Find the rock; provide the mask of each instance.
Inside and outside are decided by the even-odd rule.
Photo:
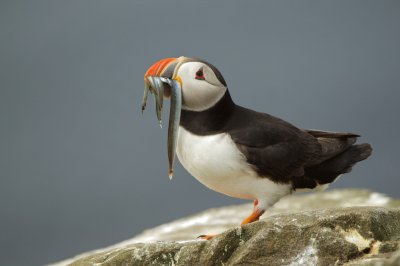
[[[291,196],[283,199],[270,210],[261,221],[244,226],[237,226],[240,222],[251,210],[250,204],[213,209],[148,230],[132,239],[104,249],[81,255],[54,265],[154,265],[325,265],[400,265],[399,245],[400,241],[400,200],[395,200],[378,193],[361,190],[338,190],[299,196]],[[225,231],[211,241],[195,240],[196,236],[206,233],[216,233]]]

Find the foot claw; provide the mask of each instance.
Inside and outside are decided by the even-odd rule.
[[[217,236],[218,235],[201,235],[197,237],[197,239],[210,240]]]

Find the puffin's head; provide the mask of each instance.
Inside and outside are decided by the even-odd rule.
[[[170,95],[170,80],[175,80],[180,84],[182,96],[182,109],[193,111],[203,111],[215,105],[224,95],[227,90],[227,85],[219,70],[212,65],[200,59],[187,57],[181,57],[177,58],[168,58],[158,61],[149,68],[144,77],[146,83],[149,77],[159,77],[166,85],[164,91],[164,96],[169,97]]]
[[[181,109],[190,111],[199,112],[206,110],[214,106],[227,92],[227,86],[220,72],[212,65],[199,59],[183,57],[177,58],[167,58],[159,61],[152,65],[147,71],[144,76],[145,86],[144,95],[142,103],[142,111],[145,109],[149,90],[154,96],[156,104],[156,111],[157,117],[161,124],[164,97],[171,98],[170,113],[168,128],[168,143],[169,175],[172,179],[174,159],[181,113]]]

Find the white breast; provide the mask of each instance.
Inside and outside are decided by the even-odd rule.
[[[180,161],[187,171],[203,184],[211,189],[233,197],[248,199],[266,199],[266,204],[271,205],[284,195],[290,193],[290,186],[286,185],[277,184],[266,178],[259,177],[252,167],[246,162],[246,158],[238,149],[232,140],[229,134],[224,133],[207,136],[198,136],[193,134],[181,127],[180,126],[177,147],[177,155]]]

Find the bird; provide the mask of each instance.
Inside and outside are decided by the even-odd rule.
[[[226,82],[220,71],[213,65],[199,58],[182,56],[162,59],[153,64],[145,73],[144,78],[148,88],[153,91],[162,84],[161,96],[169,99],[175,90],[179,91],[180,110],[173,110],[181,115],[177,121],[170,118],[170,124],[177,129],[175,145],[171,145],[183,167],[202,184],[215,191],[232,197],[254,201],[252,213],[240,224],[245,225],[259,220],[264,213],[283,197],[295,192],[307,190],[312,191],[324,189],[341,175],[349,172],[357,162],[367,159],[372,154],[372,147],[369,143],[356,144],[359,134],[298,128],[290,123],[266,113],[256,111],[240,106],[233,101]],[[216,235],[202,235],[202,239],[211,239]],[[154,79],[162,81],[157,83]]]

